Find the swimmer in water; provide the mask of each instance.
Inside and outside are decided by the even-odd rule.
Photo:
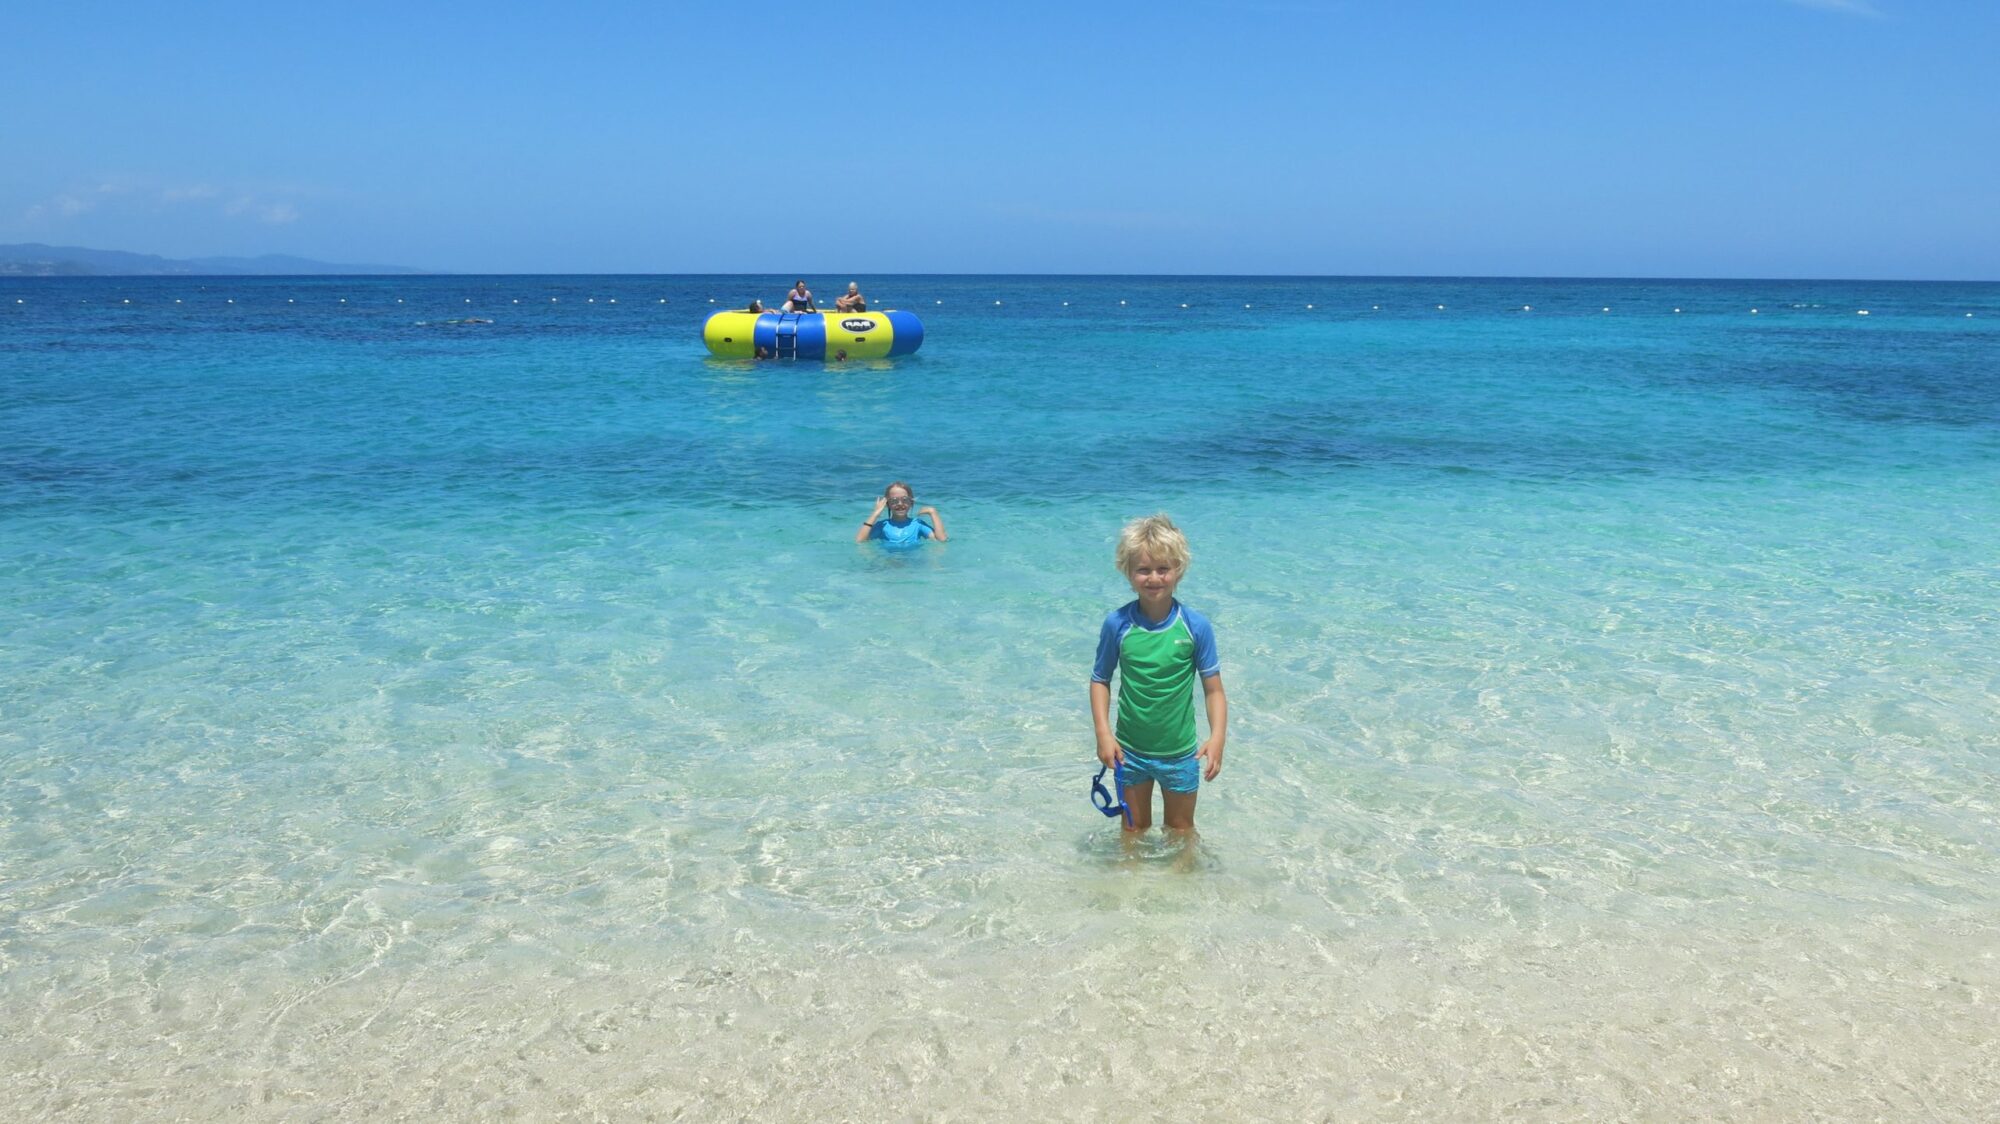
[[[936,507],[926,505],[913,511],[914,501],[913,491],[907,483],[897,481],[889,484],[875,501],[873,510],[857,531],[855,538],[857,543],[878,539],[892,546],[914,546],[928,537],[943,542],[949,540]]]

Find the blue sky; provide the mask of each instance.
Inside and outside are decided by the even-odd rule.
[[[1084,272],[2000,279],[2000,4],[1981,0],[1557,0],[944,5],[548,4],[279,6],[188,2],[171,5],[15,5],[0,80],[0,242],[36,241],[182,256],[283,254],[464,272]]]

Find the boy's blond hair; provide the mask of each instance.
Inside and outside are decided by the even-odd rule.
[[[1166,514],[1157,514],[1132,521],[1123,528],[1116,548],[1115,557],[1117,568],[1129,576],[1138,559],[1144,556],[1184,572],[1191,560],[1191,554],[1186,538]]]

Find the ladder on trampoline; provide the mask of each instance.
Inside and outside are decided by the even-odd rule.
[[[797,359],[797,336],[800,313],[782,313],[776,326],[773,344],[773,357]]]

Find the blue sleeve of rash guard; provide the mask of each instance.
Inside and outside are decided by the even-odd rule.
[[[1108,614],[1101,629],[1091,681],[1109,684],[1118,663],[1122,637],[1127,623],[1125,611],[1121,609]]]
[[[1183,605],[1183,612],[1195,645],[1194,652],[1195,666],[1200,677],[1204,679],[1216,676],[1220,671],[1219,660],[1212,626],[1205,616],[1187,609]]]

